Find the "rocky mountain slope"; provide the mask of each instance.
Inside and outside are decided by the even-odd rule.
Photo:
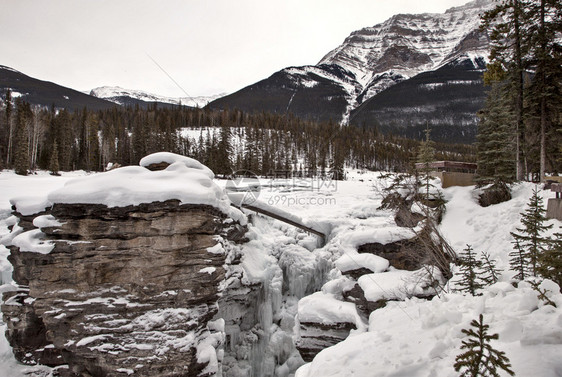
[[[474,126],[476,119],[474,108],[479,109],[484,99],[485,93],[480,77],[488,52],[488,36],[479,30],[479,14],[493,5],[492,0],[477,0],[460,7],[452,8],[441,14],[396,15],[383,23],[354,32],[339,46],[330,52],[315,66],[291,67],[277,72],[268,78],[211,103],[212,108],[237,107],[247,111],[260,110],[273,111],[279,113],[293,113],[300,117],[323,121],[331,120],[346,123],[370,126],[382,125],[394,130],[417,125],[429,120],[436,126]],[[394,93],[386,90],[399,83],[406,83],[409,94],[396,100]],[[418,74],[431,73],[421,80],[411,82]],[[447,103],[436,102],[431,97],[447,97]],[[467,87],[472,90],[469,99],[465,97]],[[379,119],[379,113],[387,114],[387,118]],[[416,88],[423,91],[416,94],[411,91]],[[449,107],[450,102],[461,105]],[[394,120],[396,124],[389,124],[388,119]],[[432,96],[425,96],[429,90]],[[422,116],[411,116],[418,113]]]
[[[81,92],[50,82],[37,79],[26,75],[12,68],[0,65],[0,100],[4,99],[7,89],[12,90],[12,97],[22,97],[22,99],[32,104],[51,107],[49,106],[53,105],[58,108],[66,108],[72,110],[78,110],[87,107],[94,110],[99,110],[113,107],[115,104],[109,101],[91,96]]]

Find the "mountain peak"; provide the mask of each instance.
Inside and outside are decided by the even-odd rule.
[[[395,83],[389,80],[384,86],[377,81],[380,76],[390,72],[401,80],[410,78],[421,72],[432,70],[468,52],[487,55],[487,38],[478,30],[480,23],[479,14],[493,5],[493,0],[475,0],[464,5],[448,9],[445,13],[433,14],[401,14],[395,15],[382,23],[355,31],[339,46],[323,57],[319,64],[337,64],[354,73],[357,80],[362,87],[362,98],[367,99]],[[471,40],[472,44],[466,43],[467,38]]]

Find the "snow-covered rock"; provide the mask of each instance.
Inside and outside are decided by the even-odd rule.
[[[44,194],[47,199],[15,199],[11,233],[2,237],[2,243],[9,246],[15,286],[4,293],[2,309],[7,325],[7,337],[18,360],[27,364],[68,365],[72,375],[111,375],[119,372],[143,375],[170,374],[207,375],[219,372],[220,346],[223,342],[224,326],[217,322],[208,323],[218,311],[218,299],[224,287],[229,241],[241,242],[246,229],[228,216],[230,208],[226,193],[212,181],[213,173],[196,160],[172,154],[155,154],[142,160],[148,165],[155,161],[169,164],[163,170],[152,171],[142,166],[121,168],[68,181],[63,187]]]

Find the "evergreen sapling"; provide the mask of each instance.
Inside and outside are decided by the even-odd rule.
[[[458,291],[463,292],[467,292],[474,296],[480,295],[477,290],[482,289],[484,285],[480,276],[481,273],[482,263],[475,255],[471,246],[468,243],[463,253],[459,257],[459,261],[461,273],[461,277],[458,283],[459,286]]]
[[[553,225],[543,225],[547,220],[542,198],[538,193],[538,189],[535,188],[529,201],[527,209],[521,215],[522,228],[517,228],[518,233],[510,232],[516,242],[516,247],[523,249],[518,253],[525,257],[518,262],[525,262],[531,275],[538,276],[539,260],[540,256],[545,252],[551,241],[549,239],[542,236],[543,232],[551,228]]]
[[[470,325],[474,328],[462,329],[462,333],[468,336],[468,339],[462,341],[461,349],[466,351],[456,356],[454,367],[457,372],[461,372],[460,377],[499,377],[499,371],[502,370],[511,376],[514,376],[509,360],[503,351],[500,351],[493,348],[490,342],[499,338],[499,334],[488,334],[489,325],[483,323],[483,316],[481,313],[478,320],[472,320]]]
[[[529,263],[528,260],[529,259],[528,254],[522,247],[518,239],[513,242],[514,246],[514,251],[509,253],[510,259],[510,269],[518,273],[513,277],[517,280],[523,281],[526,277],[530,275],[528,268]]]
[[[541,276],[556,282],[562,290],[562,233],[556,233],[555,235],[556,239],[551,242],[550,247],[543,252],[539,257],[538,264],[538,271]]]
[[[496,267],[496,260],[490,258],[489,254],[485,252],[482,252],[482,263],[483,275],[482,279],[487,285],[495,284],[498,280],[501,273],[501,270]]]

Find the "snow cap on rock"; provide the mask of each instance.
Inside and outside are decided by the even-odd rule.
[[[174,199],[178,200],[183,204],[195,204],[210,205],[229,215],[230,211],[230,202],[223,189],[213,182],[214,174],[208,167],[191,158],[167,152],[159,152],[147,156],[142,159],[139,166],[131,166],[123,167],[102,173],[78,178],[69,181],[61,188],[48,193],[45,200],[38,201],[36,197],[33,202],[41,205],[29,205],[29,198],[17,198],[10,201],[19,209],[20,204],[31,211],[25,211],[27,216],[36,213],[56,203],[75,204],[103,204],[109,207],[121,207]],[[163,162],[168,165],[162,170],[152,171],[144,167],[153,164],[158,164]]]

